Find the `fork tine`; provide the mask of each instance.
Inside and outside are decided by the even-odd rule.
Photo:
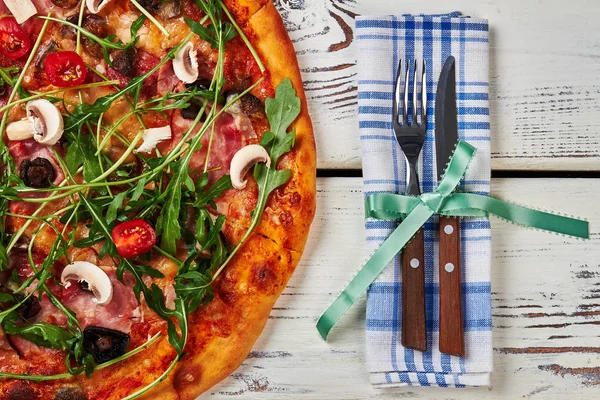
[[[427,125],[427,81],[426,62],[423,58],[422,69],[422,94],[421,92],[422,101],[421,105],[422,109],[422,115],[421,119],[422,119],[421,123],[426,129]]]
[[[404,125],[408,125],[408,104],[409,84],[410,62],[407,60],[405,64],[406,64],[406,70],[404,88],[404,93],[403,114],[403,123]]]
[[[396,76],[395,87],[393,101],[393,119],[394,123],[400,123],[399,115],[400,113],[400,107],[401,101],[400,94],[403,92],[401,79],[402,75],[402,61],[400,58],[398,65]]]
[[[414,126],[418,126],[417,117],[417,105],[418,93],[417,89],[418,77],[418,64],[417,59],[414,60],[413,77],[413,90],[412,113],[412,120],[411,124]]]

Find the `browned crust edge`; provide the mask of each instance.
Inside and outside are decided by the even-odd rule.
[[[275,302],[285,287],[300,259],[314,214],[316,200],[316,154],[314,138],[301,76],[293,46],[280,16],[271,0],[225,0],[228,7],[257,50],[268,72],[274,88],[285,78],[290,78],[301,102],[301,114],[292,126],[296,131],[296,143],[292,157],[284,157],[280,163],[280,168],[291,168],[294,174],[288,186],[301,195],[302,200],[292,211],[296,223],[284,230],[273,227],[266,217],[257,230],[267,237],[254,233],[216,283],[223,291],[221,296],[217,293],[214,307],[225,314],[232,329],[228,337],[212,337],[200,347],[192,347],[193,343],[189,343],[184,358],[164,381],[140,398],[145,399],[194,399],[234,372],[245,359],[264,328]],[[116,375],[109,379],[110,372],[107,368],[104,382],[99,374],[90,380],[79,378],[43,384],[44,388],[37,387],[36,393],[44,398],[52,398],[57,389],[79,384],[89,394],[97,390],[104,390],[115,384]],[[172,352],[164,337],[160,342],[160,350],[149,357],[144,351],[112,372],[118,371],[119,376],[128,376],[128,371],[143,374],[144,368],[141,362],[145,359],[166,361]],[[31,385],[26,382],[5,381],[0,385],[2,398],[10,398],[9,389],[14,386]],[[252,287],[257,272],[266,271],[266,281],[258,284],[268,286],[269,289]],[[116,385],[110,398],[120,398],[124,390]],[[209,309],[198,314],[196,320],[202,323],[202,316],[208,316]],[[269,207],[278,207],[277,201],[271,201]],[[143,383],[152,376],[138,377]],[[249,283],[242,291],[239,283]],[[197,326],[193,321],[190,325],[190,332]],[[189,380],[190,373],[199,379]],[[236,299],[227,302],[228,296]]]
[[[231,374],[245,359],[265,326],[274,304],[292,275],[303,251],[314,215],[316,203],[316,151],[312,126],[295,51],[280,15],[270,0],[256,12],[244,24],[244,9],[236,8],[235,3],[240,4],[240,0],[227,3],[258,53],[270,75],[274,88],[285,78],[290,78],[301,102],[301,113],[293,125],[296,132],[296,143],[293,157],[281,161],[280,168],[291,168],[293,172],[292,181],[287,185],[301,194],[302,202],[297,206],[296,218],[297,222],[286,232],[279,229],[271,229],[269,220],[264,219],[257,231],[268,236],[253,235],[253,240],[265,248],[261,251],[249,241],[228,268],[224,277],[216,284],[221,286],[229,278],[235,283],[246,281],[250,287],[246,288],[240,300],[234,303],[235,313],[239,318],[229,337],[212,340],[200,351],[196,352],[191,348],[174,375],[174,385],[181,399],[194,399]],[[271,281],[271,291],[266,295],[252,288],[252,280],[246,276],[268,265],[276,265],[276,278]],[[202,369],[201,378],[192,384],[183,384],[184,377],[198,368]],[[270,206],[278,206],[271,201]]]

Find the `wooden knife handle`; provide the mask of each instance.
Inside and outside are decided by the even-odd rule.
[[[439,350],[443,353],[459,356],[465,356],[462,299],[460,252],[460,222],[459,218],[440,216],[439,221],[440,230],[439,237],[439,295],[440,299],[439,314]]]
[[[426,332],[425,303],[424,232],[422,228],[412,239],[407,245],[402,254],[402,330],[401,343],[405,347],[425,352],[427,347]]]

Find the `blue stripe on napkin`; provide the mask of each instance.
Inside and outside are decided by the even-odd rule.
[[[478,148],[478,152],[461,186],[461,190],[489,195],[490,179],[490,143],[488,53],[488,23],[484,20],[462,17],[457,13],[433,16],[416,16],[356,17],[359,77],[359,127],[362,146],[365,195],[378,192],[404,193],[406,186],[404,158],[395,138],[391,125],[392,93],[395,74],[399,59],[425,59],[427,63],[428,132],[421,156],[420,178],[422,191],[433,191],[437,186],[434,133],[434,108],[436,84],[444,61],[451,54],[457,59],[457,96],[459,136]],[[431,219],[425,226],[426,297],[428,351],[424,353],[401,347],[401,270],[399,256],[392,262],[369,289],[367,303],[367,357],[372,384],[377,387],[419,386],[459,387],[488,385],[492,368],[492,336],[490,271],[491,257],[491,237],[489,221],[482,219],[462,219],[461,230],[466,357],[462,358],[441,354],[438,350],[439,312],[438,245],[437,220]],[[396,222],[367,220],[367,249],[371,255],[397,226]]]

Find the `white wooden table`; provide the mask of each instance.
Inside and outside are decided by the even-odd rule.
[[[445,0],[278,0],[278,5],[294,41],[303,73],[316,133],[320,174],[317,214],[303,260],[273,312],[265,330],[247,361],[230,377],[205,396],[223,398],[324,399],[403,398],[454,399],[510,399],[535,397],[545,399],[599,399],[600,387],[600,213],[597,208],[600,191],[600,109],[600,2],[589,0],[465,0],[453,3]],[[493,255],[492,286],[495,370],[490,388],[456,390],[424,388],[374,390],[369,383],[364,351],[365,313],[363,299],[341,322],[328,343],[321,341],[314,326],[315,320],[364,261],[364,238],[362,185],[360,177],[361,157],[356,116],[357,110],[356,54],[352,43],[355,14],[373,14],[446,12],[456,10],[490,20],[492,150],[494,177],[491,190],[498,198],[523,199],[531,206],[557,210],[589,219],[593,238],[585,242],[516,227],[493,219]]]

